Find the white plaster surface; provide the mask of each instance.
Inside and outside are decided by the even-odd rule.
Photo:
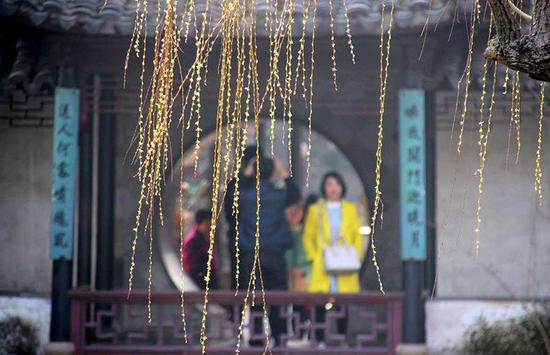
[[[49,227],[51,195],[52,128],[10,128],[5,120],[0,125],[0,185],[0,292],[36,294],[48,294],[51,288],[51,261],[49,257]]]
[[[479,115],[479,91],[470,94],[474,98],[468,112],[460,156],[457,152],[457,138],[459,134],[460,108],[454,133],[451,129],[456,95],[450,95],[450,110],[438,115],[437,130],[437,198],[436,202],[437,248],[437,296],[448,298],[469,298],[522,299],[550,297],[550,284],[548,274],[550,267],[550,158],[548,146],[550,135],[550,125],[544,124],[542,153],[543,187],[543,198],[541,205],[534,189],[535,158],[538,123],[538,97],[522,93],[521,140],[521,150],[516,164],[516,137],[514,129],[510,130],[509,94],[506,98],[498,92],[487,155],[480,215],[479,249],[476,251],[476,212],[478,197],[478,177],[475,172],[479,167],[478,125]]]
[[[48,340],[49,336],[49,330],[51,311],[51,302],[49,298],[30,297],[10,296],[0,296],[0,320],[10,316],[18,316],[34,324],[38,328],[41,344],[45,344]]]

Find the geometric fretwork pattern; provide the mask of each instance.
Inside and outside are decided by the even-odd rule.
[[[273,354],[319,354],[394,354],[395,346],[400,342],[402,307],[401,294],[316,294],[272,291],[266,293],[267,304],[272,320],[277,316],[283,330],[276,345],[271,337],[270,346]],[[185,294],[185,303],[187,342],[181,317],[180,294],[171,292],[155,293],[152,299],[152,321],[148,322],[146,293],[135,292],[128,300],[125,292],[95,292],[79,291],[72,294],[72,338],[77,348],[77,354],[126,354],[130,353],[165,354],[191,354],[200,353],[200,336],[203,294],[199,292]],[[242,309],[243,295],[225,291],[215,291],[210,293],[207,323],[207,354],[228,354],[235,353]],[[253,308],[246,307],[240,353],[261,354],[266,345],[266,332],[270,334],[269,321],[264,319],[261,304]]]

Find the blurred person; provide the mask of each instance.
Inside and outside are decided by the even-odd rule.
[[[318,197],[314,194],[309,194],[304,203],[300,202],[294,204],[287,208],[286,213],[287,218],[294,241],[293,247],[286,252],[286,257],[287,267],[289,274],[289,289],[295,291],[307,291],[307,282],[309,278],[311,266],[310,262],[307,260],[303,245],[303,230],[305,218],[309,206],[317,201]]]
[[[260,208],[259,231],[261,270],[263,277],[263,285],[265,290],[287,290],[287,274],[285,260],[285,252],[292,247],[293,239],[285,214],[285,209],[299,200],[301,192],[279,162],[275,162],[270,158],[261,157],[259,162],[251,161],[243,172],[247,176],[256,176],[256,164],[259,164],[260,174]],[[256,217],[257,199],[256,182],[254,178],[241,184],[239,206],[239,245],[241,256],[241,264],[240,271],[245,282],[240,286],[246,290],[250,283],[250,274],[253,268],[256,238]],[[279,317],[279,306],[271,306],[269,312],[269,318],[271,333],[277,345],[280,341],[280,335],[285,333],[286,321]],[[256,280],[256,289],[260,290],[259,276]],[[280,181],[274,181],[275,174],[279,176]],[[260,272],[258,267],[255,272]]]
[[[228,250],[230,261],[230,267],[231,289],[237,289],[236,274],[236,245],[235,247],[236,233],[235,229],[236,223],[236,216],[233,210],[235,196],[236,180],[234,176],[228,183],[224,200],[224,213],[225,219],[228,225],[227,235],[228,239]],[[244,170],[256,159],[256,145],[248,146],[243,150],[240,171],[238,172],[240,185],[244,184],[245,185],[252,183],[255,179],[253,174],[244,175]],[[238,283],[242,283],[245,281],[241,279]],[[262,153],[260,148],[260,155]]]
[[[359,270],[348,272],[337,273],[327,272],[325,265],[324,252],[328,246],[347,245],[354,247],[359,259],[363,258],[363,240],[359,232],[360,224],[360,219],[357,208],[351,201],[344,199],[346,192],[346,185],[343,178],[337,172],[329,172],[323,177],[320,188],[323,199],[311,205],[308,211],[304,228],[303,242],[307,260],[311,262],[311,275],[308,285],[309,292],[332,292],[355,293],[360,292]],[[339,334],[347,334],[347,315],[343,319],[338,319],[337,326]],[[317,322],[325,320],[325,312],[324,308],[317,308]],[[317,341],[322,343],[325,337],[319,330],[316,334]]]
[[[204,289],[206,285],[205,278],[207,272],[208,254],[210,241],[209,239],[212,215],[211,210],[201,209],[195,213],[195,224],[184,238],[183,249],[182,254],[184,269],[199,288]],[[217,288],[217,259],[214,252],[214,259],[211,266],[211,276],[209,286],[212,290]]]
[[[305,258],[305,254],[303,249],[302,236],[303,227],[302,225],[302,221],[304,213],[304,209],[303,203],[300,202],[288,207],[285,213],[293,239],[293,247],[287,250],[285,254],[286,264],[289,277],[288,288],[293,291],[307,291],[307,281],[306,268],[309,264]]]
[[[286,213],[287,219],[289,223],[294,242],[294,246],[285,253],[288,273],[289,290],[299,292],[306,292],[308,288],[308,280],[310,275],[311,263],[307,260],[303,246],[303,228],[305,219],[309,206],[317,201],[318,195],[311,194],[306,197],[305,202],[300,201],[287,208]],[[288,305],[290,314],[299,314],[300,319],[299,323],[310,324],[310,315],[311,305]],[[289,320],[287,325],[288,329],[292,329],[294,336],[302,337],[303,340],[308,341],[309,336],[309,332],[304,332],[300,334],[302,331],[296,322]]]

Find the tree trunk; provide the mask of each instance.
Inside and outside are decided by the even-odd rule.
[[[533,8],[531,28],[529,34],[521,34],[521,28],[518,15],[513,10],[508,0],[488,0],[491,7],[493,21],[495,25],[496,35],[490,42],[484,54],[486,59],[496,61],[507,66],[512,69],[527,73],[532,78],[543,81],[550,81],[550,0],[536,0]]]

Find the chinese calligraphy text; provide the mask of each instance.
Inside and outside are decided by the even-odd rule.
[[[426,218],[425,153],[425,103],[424,92],[420,90],[407,89],[399,91],[399,133],[400,155],[400,170],[401,242],[401,254],[403,260],[426,260]]]
[[[53,150],[52,202],[50,244],[50,258],[72,260],[75,193],[77,158],[77,144],[79,112],[79,89],[57,87],[55,94],[54,129]]]

